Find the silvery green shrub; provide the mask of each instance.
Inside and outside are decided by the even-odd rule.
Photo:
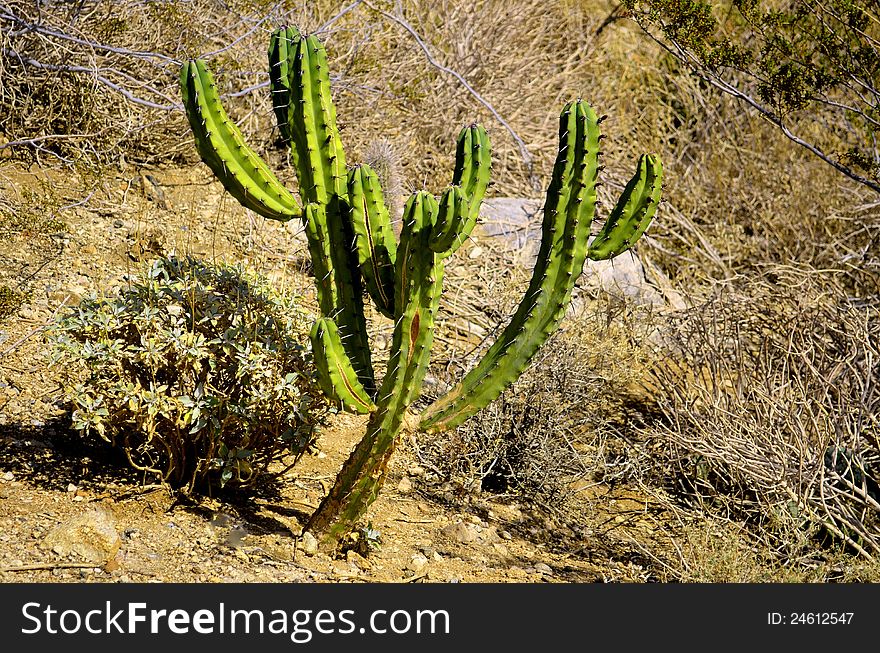
[[[186,492],[213,483],[247,486],[268,470],[269,464],[286,458],[291,465],[309,448],[328,406],[314,377],[308,333],[313,318],[297,305],[297,298],[274,291],[265,280],[236,267],[217,266],[192,258],[167,257],[153,261],[112,296],[85,298],[80,305],[58,318],[49,331],[54,363],[63,370],[65,397],[71,402],[73,427],[85,434],[94,432],[123,451],[134,468]]]

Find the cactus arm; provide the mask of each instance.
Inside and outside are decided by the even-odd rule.
[[[397,250],[397,245],[389,213],[385,205],[379,179],[370,166],[364,164],[350,170],[348,176],[348,188],[351,207],[351,221],[355,236],[355,243],[359,266],[367,289],[379,311],[387,317],[394,318],[394,268]]]
[[[596,114],[585,102],[579,101],[567,104],[560,118],[560,146],[545,204],[541,246],[529,288],[511,321],[477,367],[470,371],[454,389],[426,409],[422,416],[420,429],[432,432],[454,427],[492,401],[521,374],[533,356],[554,330],[564,315],[574,283],[582,270],[586,255],[590,226],[595,210],[595,188],[598,166],[599,132]]]
[[[470,219],[469,214],[469,204],[467,196],[460,186],[451,186],[444,191],[439,204],[439,212],[436,230],[429,244],[432,250],[445,256],[451,255],[463,242],[474,226],[472,226],[468,230],[467,223]]]
[[[345,234],[345,225],[339,213],[331,213],[321,204],[307,204],[303,215],[320,311],[325,316],[332,317],[342,333],[341,338],[345,352],[355,369],[360,383],[371,393],[375,386],[373,376],[369,346],[367,339],[360,280],[359,275],[352,275],[347,248],[334,247],[334,242],[338,242],[331,234]],[[337,240],[346,240],[344,235]]]
[[[268,54],[271,96],[273,108],[277,121],[282,140],[286,143],[290,143],[291,137],[288,120],[288,116],[291,94],[291,72],[290,60],[295,49],[295,45],[302,36],[296,27],[285,27],[274,31],[271,36]]]
[[[378,394],[377,408],[370,416],[366,434],[343,466],[334,485],[306,526],[306,530],[322,534],[326,546],[331,547],[351,530],[378,494],[386,476],[387,465],[402,431],[413,427],[408,408],[418,396],[421,384],[428,367],[434,320],[438,309],[443,271],[442,259],[428,247],[432,223],[436,217],[436,202],[428,193],[416,193],[407,204],[396,264],[398,311],[387,372]]]
[[[293,53],[289,60],[291,81],[288,123],[291,139],[291,154],[300,182],[300,192],[305,202],[315,202],[328,205],[332,204],[334,197],[345,199],[347,195],[347,177],[345,156],[337,128],[335,107],[332,101],[326,51],[315,36],[300,37],[292,43]]]
[[[314,322],[311,332],[311,340],[314,359],[318,373],[318,379],[324,393],[329,397],[341,403],[344,409],[360,414],[366,414],[375,409],[375,405],[359,380],[350,360],[343,347],[336,324],[331,318],[323,317]]]
[[[291,158],[298,175],[301,195],[305,202],[322,207],[322,211],[313,211],[312,216],[320,221],[319,225],[305,224],[310,243],[310,252],[324,257],[324,263],[313,264],[322,276],[317,276],[322,314],[333,317],[338,326],[345,349],[363,386],[371,393],[375,388],[364,311],[360,273],[355,254],[351,251],[354,234],[350,221],[345,156],[336,124],[336,112],[332,101],[326,52],[316,37],[294,36],[289,43],[288,72],[290,87],[288,126],[291,142]],[[282,28],[279,40],[291,34]],[[320,242],[314,242],[313,235],[321,233]]]
[[[318,204],[307,204],[303,213],[303,217],[316,289],[319,308],[322,315],[333,316],[339,301],[334,271],[334,262],[330,240],[328,234],[327,218],[325,208]]]
[[[460,186],[467,200],[468,210],[466,216],[446,223],[440,222],[431,247],[438,252],[445,252],[446,256],[452,255],[469,237],[475,226],[479,216],[482,200],[489,185],[491,170],[491,147],[487,132],[479,124],[473,124],[462,129],[457,140],[456,157],[452,186]]]
[[[286,221],[301,214],[301,210],[295,198],[278,180],[261,158],[247,146],[241,133],[227,115],[219,99],[211,73],[202,60],[191,60],[182,66],[180,76],[181,92],[188,119],[193,132],[197,149],[203,161],[208,165],[228,191],[244,206],[267,218]]]
[[[605,224],[590,246],[588,252],[589,259],[600,260],[613,258],[630,248],[642,235],[652,220],[659,202],[662,188],[662,163],[655,155],[645,154],[640,158],[635,175],[631,178]]]

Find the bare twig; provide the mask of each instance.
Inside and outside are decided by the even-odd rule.
[[[474,89],[460,73],[448,67],[441,64],[435,59],[427,45],[410,23],[396,15],[377,8],[365,0],[363,4],[375,12],[403,27],[413,38],[424,53],[426,58],[430,64],[439,70],[456,78],[463,87],[479,102],[490,111],[493,116],[508,132],[517,144],[524,163],[529,173],[531,183],[534,190],[541,190],[541,185],[534,171],[533,158],[523,140],[493,106],[479,93]]]

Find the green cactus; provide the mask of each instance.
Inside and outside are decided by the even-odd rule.
[[[383,484],[389,460],[401,435],[418,429],[435,432],[454,427],[492,401],[520,375],[560,322],[586,258],[609,259],[631,247],[652,221],[660,196],[662,169],[658,158],[646,154],[599,234],[590,245],[590,228],[595,212],[600,137],[597,114],[582,100],[567,103],[560,116],[559,149],[545,203],[541,246],[529,288],[512,319],[482,360],[455,388],[418,414],[412,410],[428,368],[446,258],[454,253],[473,231],[490,178],[491,150],[487,132],[477,124],[466,127],[459,133],[453,179],[439,201],[425,191],[414,193],[406,203],[399,243],[395,238],[378,177],[366,164],[347,170],[331,97],[326,52],[316,38],[285,26],[272,34],[269,49],[270,77],[275,112],[282,140],[289,143],[304,209],[246,144],[221,107],[211,75],[202,60],[189,61],[181,71],[182,95],[199,154],[235,199],[264,217],[280,220],[301,217],[305,225],[322,316],[311,331],[317,372],[325,393],[347,411],[369,415],[365,433],[307,526],[330,550],[357,525]],[[386,373],[378,389],[374,381],[364,313],[364,290],[382,315],[394,320],[394,334]]]

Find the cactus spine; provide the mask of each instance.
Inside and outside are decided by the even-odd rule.
[[[600,233],[589,246],[590,227],[595,213],[600,135],[596,113],[581,99],[567,104],[560,115],[559,149],[545,203],[541,246],[531,283],[513,318],[483,358],[452,391],[417,415],[411,411],[427,372],[446,259],[456,251],[473,231],[490,178],[491,150],[487,132],[477,124],[466,127],[459,133],[452,183],[438,201],[426,191],[414,193],[406,203],[400,241],[395,240],[378,177],[367,164],[347,170],[331,97],[326,53],[316,37],[302,35],[296,28],[284,27],[272,33],[269,50],[270,76],[274,108],[282,140],[290,144],[303,209],[244,141],[223,110],[209,72],[202,61],[189,61],[181,71],[181,90],[199,154],[233,196],[245,206],[268,218],[283,220],[303,216],[322,316],[312,328],[312,343],[319,380],[326,395],[351,412],[369,414],[366,433],[343,466],[334,485],[306,526],[331,550],[357,523],[381,489],[389,459],[402,432],[418,429],[434,432],[452,428],[491,402],[520,375],[563,317],[574,285],[587,257],[597,260],[614,257],[632,246],[647,228],[659,202],[662,168],[657,158],[646,154]],[[380,313],[394,320],[394,332],[387,370],[380,386],[376,389],[367,339],[363,299],[364,288]]]

